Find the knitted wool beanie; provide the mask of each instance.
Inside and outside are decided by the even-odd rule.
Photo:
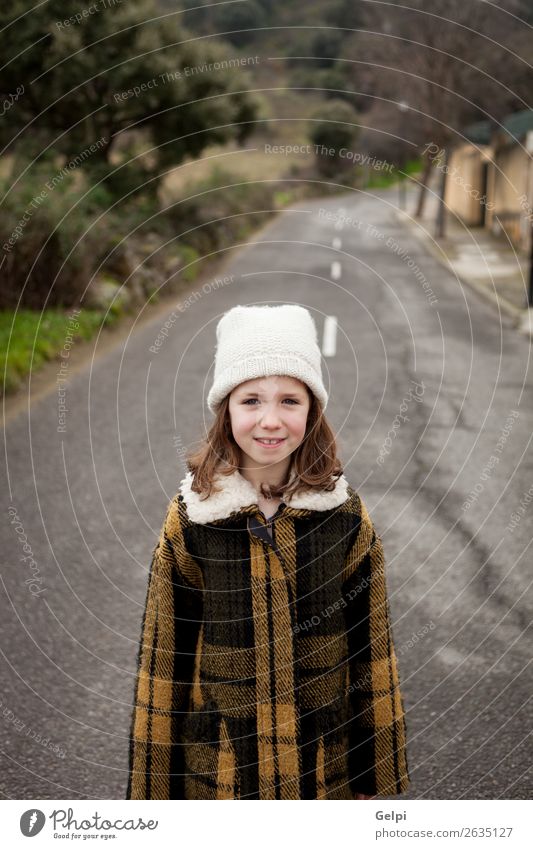
[[[311,314],[303,306],[286,304],[278,306],[236,306],[224,314],[218,323],[216,331],[217,343],[215,358],[214,381],[207,398],[208,407],[214,414],[220,401],[240,383],[252,379],[271,375],[290,376],[298,379],[307,384],[325,410],[328,398],[321,376],[321,353],[317,341],[317,331]]]

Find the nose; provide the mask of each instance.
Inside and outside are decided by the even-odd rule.
[[[280,422],[280,418],[275,405],[266,404],[258,416],[257,420],[263,427],[267,428],[278,429]]]

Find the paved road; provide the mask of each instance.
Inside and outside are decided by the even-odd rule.
[[[475,293],[464,290],[394,215],[395,194],[382,191],[366,197],[358,194],[304,203],[283,212],[244,249],[229,251],[217,278],[188,300],[156,354],[151,351],[164,320],[158,316],[66,384],[65,432],[58,432],[58,389],[10,422],[6,431],[8,487],[2,487],[1,746],[0,793],[9,798],[124,798],[135,658],[149,561],[166,505],[184,475],[183,454],[211,419],[204,402],[211,382],[215,323],[233,304],[297,302],[314,312],[321,334],[325,316],[337,316],[336,353],[326,359],[330,392],[329,417],[337,432],[347,475],[366,500],[385,545],[394,628],[408,718],[412,786],[408,798],[530,798],[532,789],[525,738],[531,725],[527,591],[530,571],[533,504],[519,505],[533,480],[531,450],[532,394],[528,342]],[[506,531],[512,512],[520,517],[515,529]],[[353,219],[341,225],[338,212]]]

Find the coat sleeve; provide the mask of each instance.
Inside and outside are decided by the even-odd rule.
[[[178,503],[176,498],[169,506],[158,542],[153,552],[149,575],[137,662],[134,702],[131,721],[127,799],[184,799],[184,769],[181,730],[192,686],[197,639],[202,619],[202,586],[200,568],[187,552],[184,543]]]
[[[405,792],[410,782],[406,753],[406,727],[403,701],[400,690],[397,660],[392,637],[383,548],[363,501],[359,498],[361,509],[360,521],[355,530],[346,561],[343,587],[349,660],[349,702],[350,706],[348,763],[351,791],[355,793],[390,796]]]

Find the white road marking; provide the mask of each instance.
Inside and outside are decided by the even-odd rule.
[[[331,270],[330,275],[332,280],[336,280],[340,279],[342,272],[342,267],[340,261],[333,261],[331,265]]]
[[[323,335],[322,352],[323,356],[331,357],[336,355],[336,350],[337,316],[326,316],[325,319]]]

